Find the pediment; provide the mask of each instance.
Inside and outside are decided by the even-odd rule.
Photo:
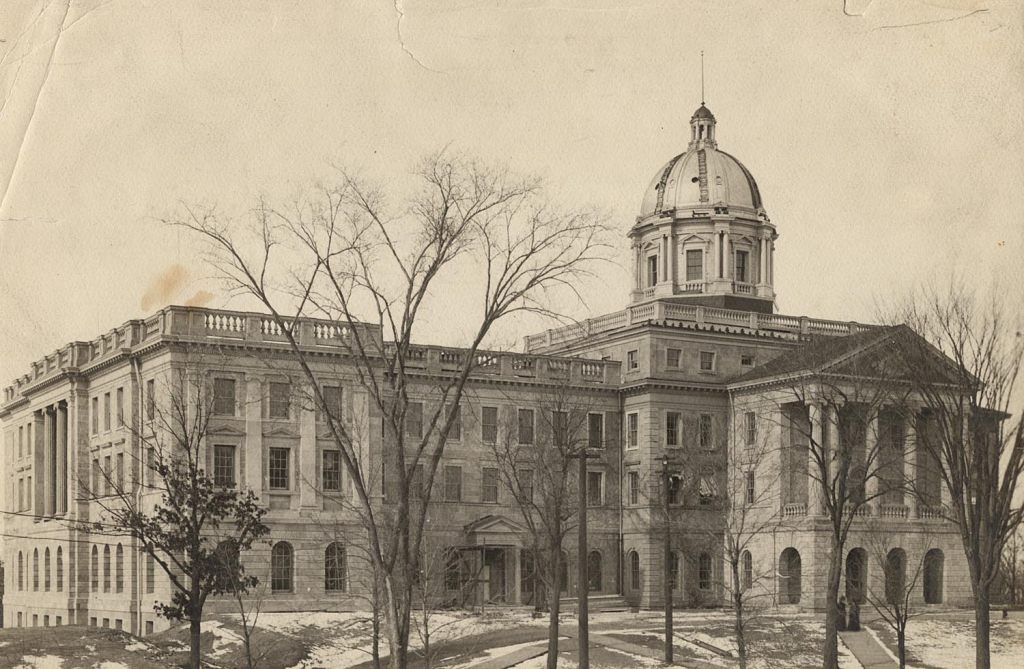
[[[510,519],[500,515],[489,514],[478,519],[466,525],[465,530],[466,534],[487,535],[520,535],[526,532],[525,527],[518,523]]]
[[[246,434],[245,430],[241,429],[236,426],[229,424],[224,424],[210,427],[207,431],[208,435],[227,436],[236,436],[240,437]]]
[[[294,428],[277,425],[270,426],[265,426],[262,433],[266,437],[281,437],[298,438],[299,436],[298,431]]]

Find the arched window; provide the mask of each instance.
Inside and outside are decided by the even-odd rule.
[[[91,588],[92,592],[99,592],[99,568],[98,549],[95,545],[92,547],[91,560]]]
[[[802,568],[800,555],[795,548],[789,547],[782,552],[779,567],[780,585],[779,589],[781,603],[786,604],[800,604],[802,584]]]
[[[64,577],[63,570],[63,562],[62,547],[58,546],[56,553],[56,592],[63,592],[63,581]]]
[[[940,604],[943,600],[943,585],[944,555],[942,551],[936,548],[928,551],[925,556],[924,561],[924,595],[925,603],[930,604]]]
[[[118,544],[116,547],[115,560],[115,589],[117,593],[123,592],[124,586],[124,553],[122,544]]]
[[[271,559],[271,584],[272,592],[291,592],[293,588],[293,548],[288,542],[282,541],[273,545]]]
[[[24,588],[24,560],[23,553],[19,550],[18,557],[18,590],[23,592]]]
[[[741,555],[741,588],[744,592],[750,589],[753,581],[753,573],[752,556],[749,551],[744,551]]]
[[[905,597],[906,571],[906,555],[902,548],[893,548],[887,555],[885,565],[885,592],[887,604],[902,604]]]
[[[110,592],[111,580],[111,551],[109,545],[105,545],[103,551],[103,592],[108,593]]]
[[[46,547],[44,551],[44,565],[43,569],[44,591],[50,592],[51,586],[51,556],[49,547]]]
[[[681,580],[679,577],[680,561],[678,552],[672,551],[669,556],[669,576],[672,590],[678,590]]]
[[[603,586],[602,579],[602,557],[600,551],[594,550],[588,554],[588,560],[587,567],[589,586],[589,591],[601,591]]]
[[[39,558],[38,549],[36,548],[33,552],[33,591],[39,591]]]
[[[325,591],[332,592],[344,592],[346,588],[346,552],[344,546],[337,542],[332,542],[325,548],[324,569],[324,585]]]
[[[860,604],[865,603],[867,577],[867,558],[866,551],[862,548],[854,548],[848,554],[846,561],[846,595],[848,600]]]
[[[702,590],[710,590],[712,581],[712,563],[711,556],[705,552],[699,555],[698,564],[698,572],[699,588]]]
[[[629,554],[630,586],[634,592],[639,592],[641,587],[640,568],[640,559],[638,553],[632,550]]]

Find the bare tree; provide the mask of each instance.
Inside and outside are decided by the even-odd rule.
[[[513,499],[527,532],[530,544],[528,565],[533,569],[534,609],[539,610],[546,594],[549,619],[547,669],[557,668],[561,592],[567,578],[567,566],[563,548],[566,536],[576,525],[579,491],[577,458],[585,456],[589,441],[588,409],[592,407],[586,396],[565,385],[557,385],[536,405],[536,409],[525,409],[514,415],[506,415],[493,439],[489,439],[503,488]],[[586,547],[580,547],[579,560],[587,559]],[[578,587],[580,593],[590,585],[582,582]]]
[[[242,629],[243,650],[245,654],[246,669],[256,669],[269,650],[257,651],[253,641],[266,593],[266,583],[253,583],[246,577],[244,567],[237,565],[239,555],[229,551],[222,551],[217,554],[222,572],[222,577],[226,585],[226,594],[230,596],[237,609]]]
[[[301,316],[323,316],[326,328],[336,328],[359,382],[382,421],[385,440],[394,457],[394,484],[385,508],[371,500],[375,483],[365,477],[361,444],[349,434],[344,422],[331,417],[331,433],[366,518],[370,557],[382,580],[392,667],[406,667],[415,570],[424,521],[423,509],[409,503],[409,481],[418,464],[424,464],[424,484],[430,491],[457,413],[469,376],[478,363],[478,350],[497,324],[514,314],[556,315],[546,301],[558,294],[579,296],[574,287],[602,257],[605,226],[588,212],[560,212],[545,201],[539,184],[469,160],[439,154],[425,160],[418,171],[421,188],[396,215],[391,214],[383,190],[344,173],[336,186],[322,187],[286,209],[260,204],[252,213],[248,227],[220,216],[214,209],[191,207],[173,222],[195,232],[212,245],[214,266],[234,290],[254,298],[268,311],[312,389],[318,408],[332,414],[321,388],[322,378],[296,324]],[[479,313],[465,321],[472,324],[467,348],[446,356],[447,372],[431,387],[431,407],[421,415],[418,382],[408,372],[422,352],[412,342],[414,330],[438,292],[438,284],[462,269],[461,284],[478,290]],[[394,531],[383,535],[379,515],[391,514]]]
[[[126,476],[122,465],[94,469],[92,485],[84,481],[82,486],[102,508],[102,516],[93,526],[93,533],[132,537],[142,551],[167,574],[172,590],[171,602],[158,602],[156,612],[169,619],[190,621],[190,666],[197,669],[201,661],[200,640],[203,609],[209,596],[249,590],[258,584],[257,577],[245,574],[239,556],[270,530],[262,521],[265,512],[254,493],[217,481],[207,473],[207,437],[214,412],[214,397],[200,361],[169,371],[160,390],[155,386],[129,430],[138,439],[143,457],[135,458],[137,476]]]
[[[758,415],[757,411],[738,411],[734,414],[731,465],[725,475],[724,514],[720,533],[724,541],[723,556],[730,573],[723,580],[723,588],[731,601],[734,619],[734,632],[740,669],[747,669],[749,652],[747,630],[763,610],[774,603],[773,591],[768,585],[774,576],[772,565],[754,565],[751,548],[755,542],[782,522],[779,484],[781,471],[779,445],[771,433],[771,424]]]
[[[957,524],[967,561],[975,607],[976,629],[976,664],[979,669],[990,667],[990,591],[999,573],[1004,546],[1022,522],[1022,505],[1015,496],[1024,465],[1024,413],[1020,405],[1012,422],[1013,406],[1020,403],[1017,383],[1024,357],[1024,338],[1020,321],[1003,303],[995,289],[982,297],[956,280],[947,288],[924,288],[890,312],[891,321],[904,323],[923,337],[901,337],[901,360],[905,361],[904,373],[925,405],[924,423],[918,433],[918,447],[925,449],[949,493],[949,504],[942,512]]]
[[[918,560],[911,563],[902,549],[891,547],[893,529],[891,525],[875,520],[869,521],[863,531],[867,548],[864,559],[874,565],[883,576],[881,580],[877,579],[873,582],[848,585],[851,596],[851,606],[855,606],[860,596],[867,601],[886,625],[891,628],[897,639],[897,657],[900,669],[906,668],[906,644],[908,623],[913,617],[921,615],[926,610],[916,606],[916,598],[928,558],[926,553]]]
[[[1023,597],[1021,591],[1024,586],[1024,579],[1021,574],[1024,564],[1024,540],[1021,536],[1021,529],[1019,526],[1006,543],[1003,551],[1000,576],[1003,584],[1006,603],[1015,607]]]

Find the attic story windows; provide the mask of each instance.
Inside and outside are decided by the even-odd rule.
[[[658,258],[655,254],[647,258],[647,287],[654,287],[658,282]]]

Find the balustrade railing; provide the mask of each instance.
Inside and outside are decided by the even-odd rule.
[[[891,518],[904,519],[908,517],[909,511],[908,507],[902,504],[898,505],[885,504],[879,506],[879,516],[883,518]]]
[[[783,517],[788,517],[807,516],[807,505],[804,503],[791,503],[783,505]]]

